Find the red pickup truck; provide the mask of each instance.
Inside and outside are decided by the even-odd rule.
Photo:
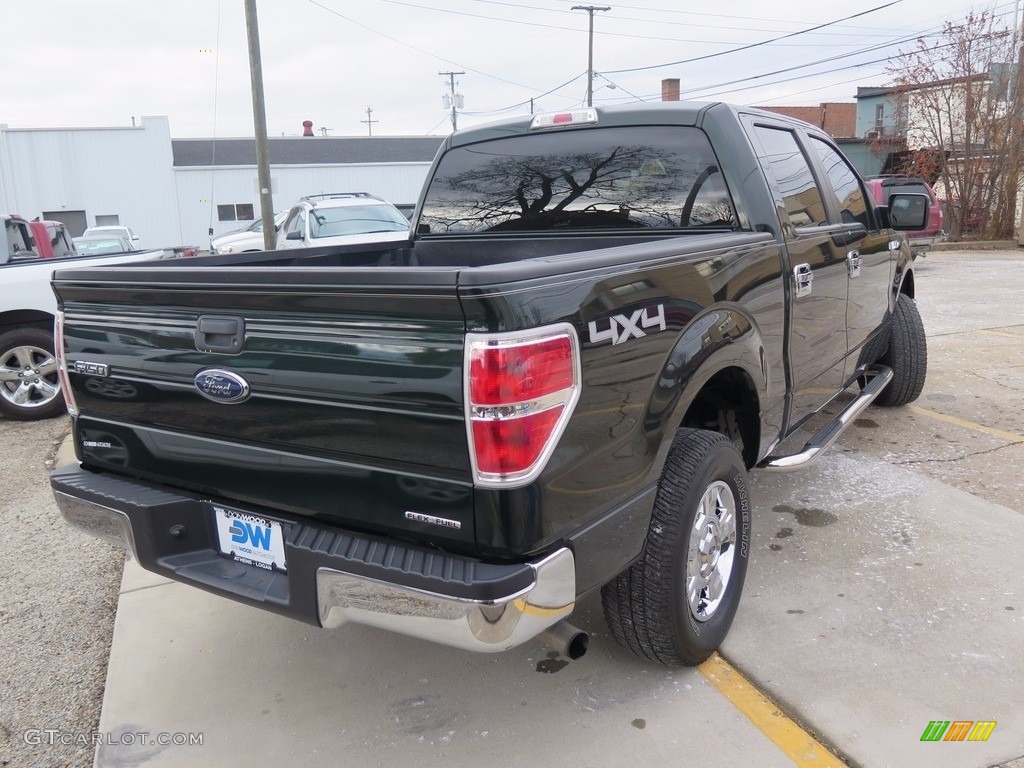
[[[27,258],[37,259],[76,254],[74,243],[64,223],[57,221],[29,221],[20,216],[13,214],[3,216],[4,229],[3,251],[6,255],[6,259],[0,259],[0,263]]]
[[[65,224],[58,221],[36,221],[28,222],[39,258],[50,258],[71,255],[77,251]]]

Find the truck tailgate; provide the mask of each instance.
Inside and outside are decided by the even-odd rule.
[[[64,344],[71,388],[80,412],[76,441],[85,465],[188,490],[224,503],[246,501],[339,525],[418,538],[442,539],[459,549],[472,547],[474,533],[469,459],[462,401],[464,319],[456,291],[456,269],[245,267],[207,267],[200,270],[179,267],[174,269],[137,267],[105,271],[59,271],[53,283],[64,313]],[[426,525],[421,516],[436,516],[462,525]]]

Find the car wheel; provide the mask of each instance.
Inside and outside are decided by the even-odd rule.
[[[901,406],[916,400],[922,392],[927,372],[927,344],[922,321],[915,300],[905,295],[899,295],[895,306],[888,349],[878,362],[893,369],[893,379],[874,402],[882,406]]]
[[[33,328],[20,328],[0,335],[0,412],[9,417],[21,420],[33,420],[50,418],[67,412],[58,376],[58,364],[53,353],[54,347],[52,335],[44,330]]]
[[[602,588],[602,601],[608,627],[617,641],[641,657],[668,665],[695,665],[704,661],[719,647],[731,627],[740,599],[748,563],[751,521],[746,469],[739,451],[726,436],[703,430],[679,429],[672,445],[659,484],[644,551],[639,560]]]

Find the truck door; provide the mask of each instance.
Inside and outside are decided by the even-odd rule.
[[[857,173],[843,156],[821,137],[810,135],[809,142],[820,162],[823,179],[822,188],[831,221],[832,243],[836,259],[846,261],[849,283],[846,322],[851,364],[847,369],[847,377],[855,372],[852,366],[862,346],[875,331],[879,329],[888,310],[889,287],[894,258],[890,250],[891,233],[880,229],[868,200],[868,194]]]
[[[786,342],[791,399],[789,426],[794,427],[842,389],[844,382],[844,370],[848,349],[846,312],[849,282],[846,261],[838,255],[833,242],[833,233],[820,188],[793,130],[783,124],[775,125],[760,120],[749,125],[761,148],[761,164],[768,182],[774,193],[788,252],[789,298],[789,331]]]

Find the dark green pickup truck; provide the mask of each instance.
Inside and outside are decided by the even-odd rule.
[[[71,524],[126,545],[144,568],[236,600],[328,628],[355,621],[478,651],[502,651],[541,635],[575,658],[586,649],[586,635],[565,622],[580,597],[600,588],[611,634],[642,657],[669,664],[698,664],[722,643],[738,607],[751,545],[752,505],[746,477],[750,468],[794,469],[815,458],[870,401],[896,406],[916,398],[924,383],[926,354],[905,230],[920,229],[928,208],[922,196],[898,195],[879,208],[833,142],[811,126],[768,113],[720,104],[674,103],[544,114],[456,132],[440,148],[404,242],[223,256],[131,266],[57,271],[53,283],[59,302],[58,351],[80,465],[53,473],[51,487]],[[788,450],[796,431],[845,391],[837,415],[808,441]]]

